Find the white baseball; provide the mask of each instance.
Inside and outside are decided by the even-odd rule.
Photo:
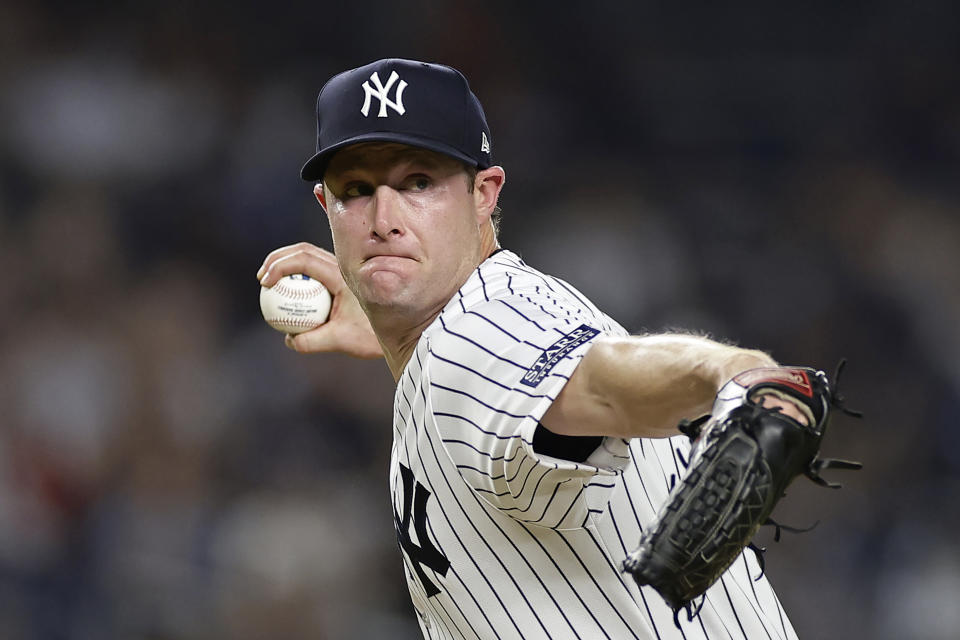
[[[290,334],[298,334],[314,328],[326,322],[331,308],[332,297],[322,283],[303,274],[296,274],[283,277],[270,288],[261,287],[260,298],[260,305],[263,316],[267,323],[276,330]]]

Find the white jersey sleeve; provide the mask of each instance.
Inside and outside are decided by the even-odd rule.
[[[484,299],[475,305],[461,299],[460,309],[441,315],[439,325],[430,333],[427,364],[430,405],[446,450],[464,479],[486,502],[526,523],[559,529],[581,527],[588,509],[584,490],[594,478],[616,476],[629,460],[628,441],[605,437],[586,461],[578,462],[552,457],[534,449],[534,436],[540,420],[595,340],[606,333],[622,333],[622,329],[555,279],[497,270],[488,265]]]

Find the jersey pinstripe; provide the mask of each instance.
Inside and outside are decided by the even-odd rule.
[[[568,284],[534,270],[509,251],[500,251],[483,263],[422,336],[396,388],[390,481],[396,526],[409,590],[425,638],[625,639],[632,638],[765,638],[783,640],[797,637],[776,596],[750,552],[743,555],[709,591],[699,616],[677,628],[670,609],[650,587],[639,588],[617,568],[666,499],[673,478],[683,470],[677,452],[687,456],[687,438],[621,440],[609,437],[581,464],[535,452],[532,441],[538,422],[598,335],[626,335],[625,331]]]

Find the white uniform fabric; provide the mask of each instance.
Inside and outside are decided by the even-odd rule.
[[[534,270],[509,251],[500,251],[484,262],[421,337],[396,389],[390,480],[396,523],[410,593],[425,638],[619,639],[624,638],[765,638],[783,640],[797,637],[771,587],[750,552],[743,554],[709,591],[700,614],[691,622],[681,613],[681,630],[675,626],[672,611],[652,588],[640,588],[618,568],[667,497],[672,477],[683,474],[676,450],[688,454],[687,438],[622,440],[607,437],[584,464],[537,454],[532,443],[538,422],[598,335],[626,335],[625,331],[568,284]]]

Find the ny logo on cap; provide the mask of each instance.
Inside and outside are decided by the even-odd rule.
[[[377,72],[373,72],[368,81],[364,81],[362,86],[365,96],[361,112],[366,118],[369,114],[371,97],[376,97],[380,102],[378,117],[382,118],[387,117],[387,107],[393,108],[400,116],[406,112],[402,101],[402,94],[408,83],[401,79],[395,92],[395,101],[388,98],[388,93],[399,78],[397,71],[392,71],[385,86],[382,84]],[[369,83],[371,80],[377,88],[372,88]]]

